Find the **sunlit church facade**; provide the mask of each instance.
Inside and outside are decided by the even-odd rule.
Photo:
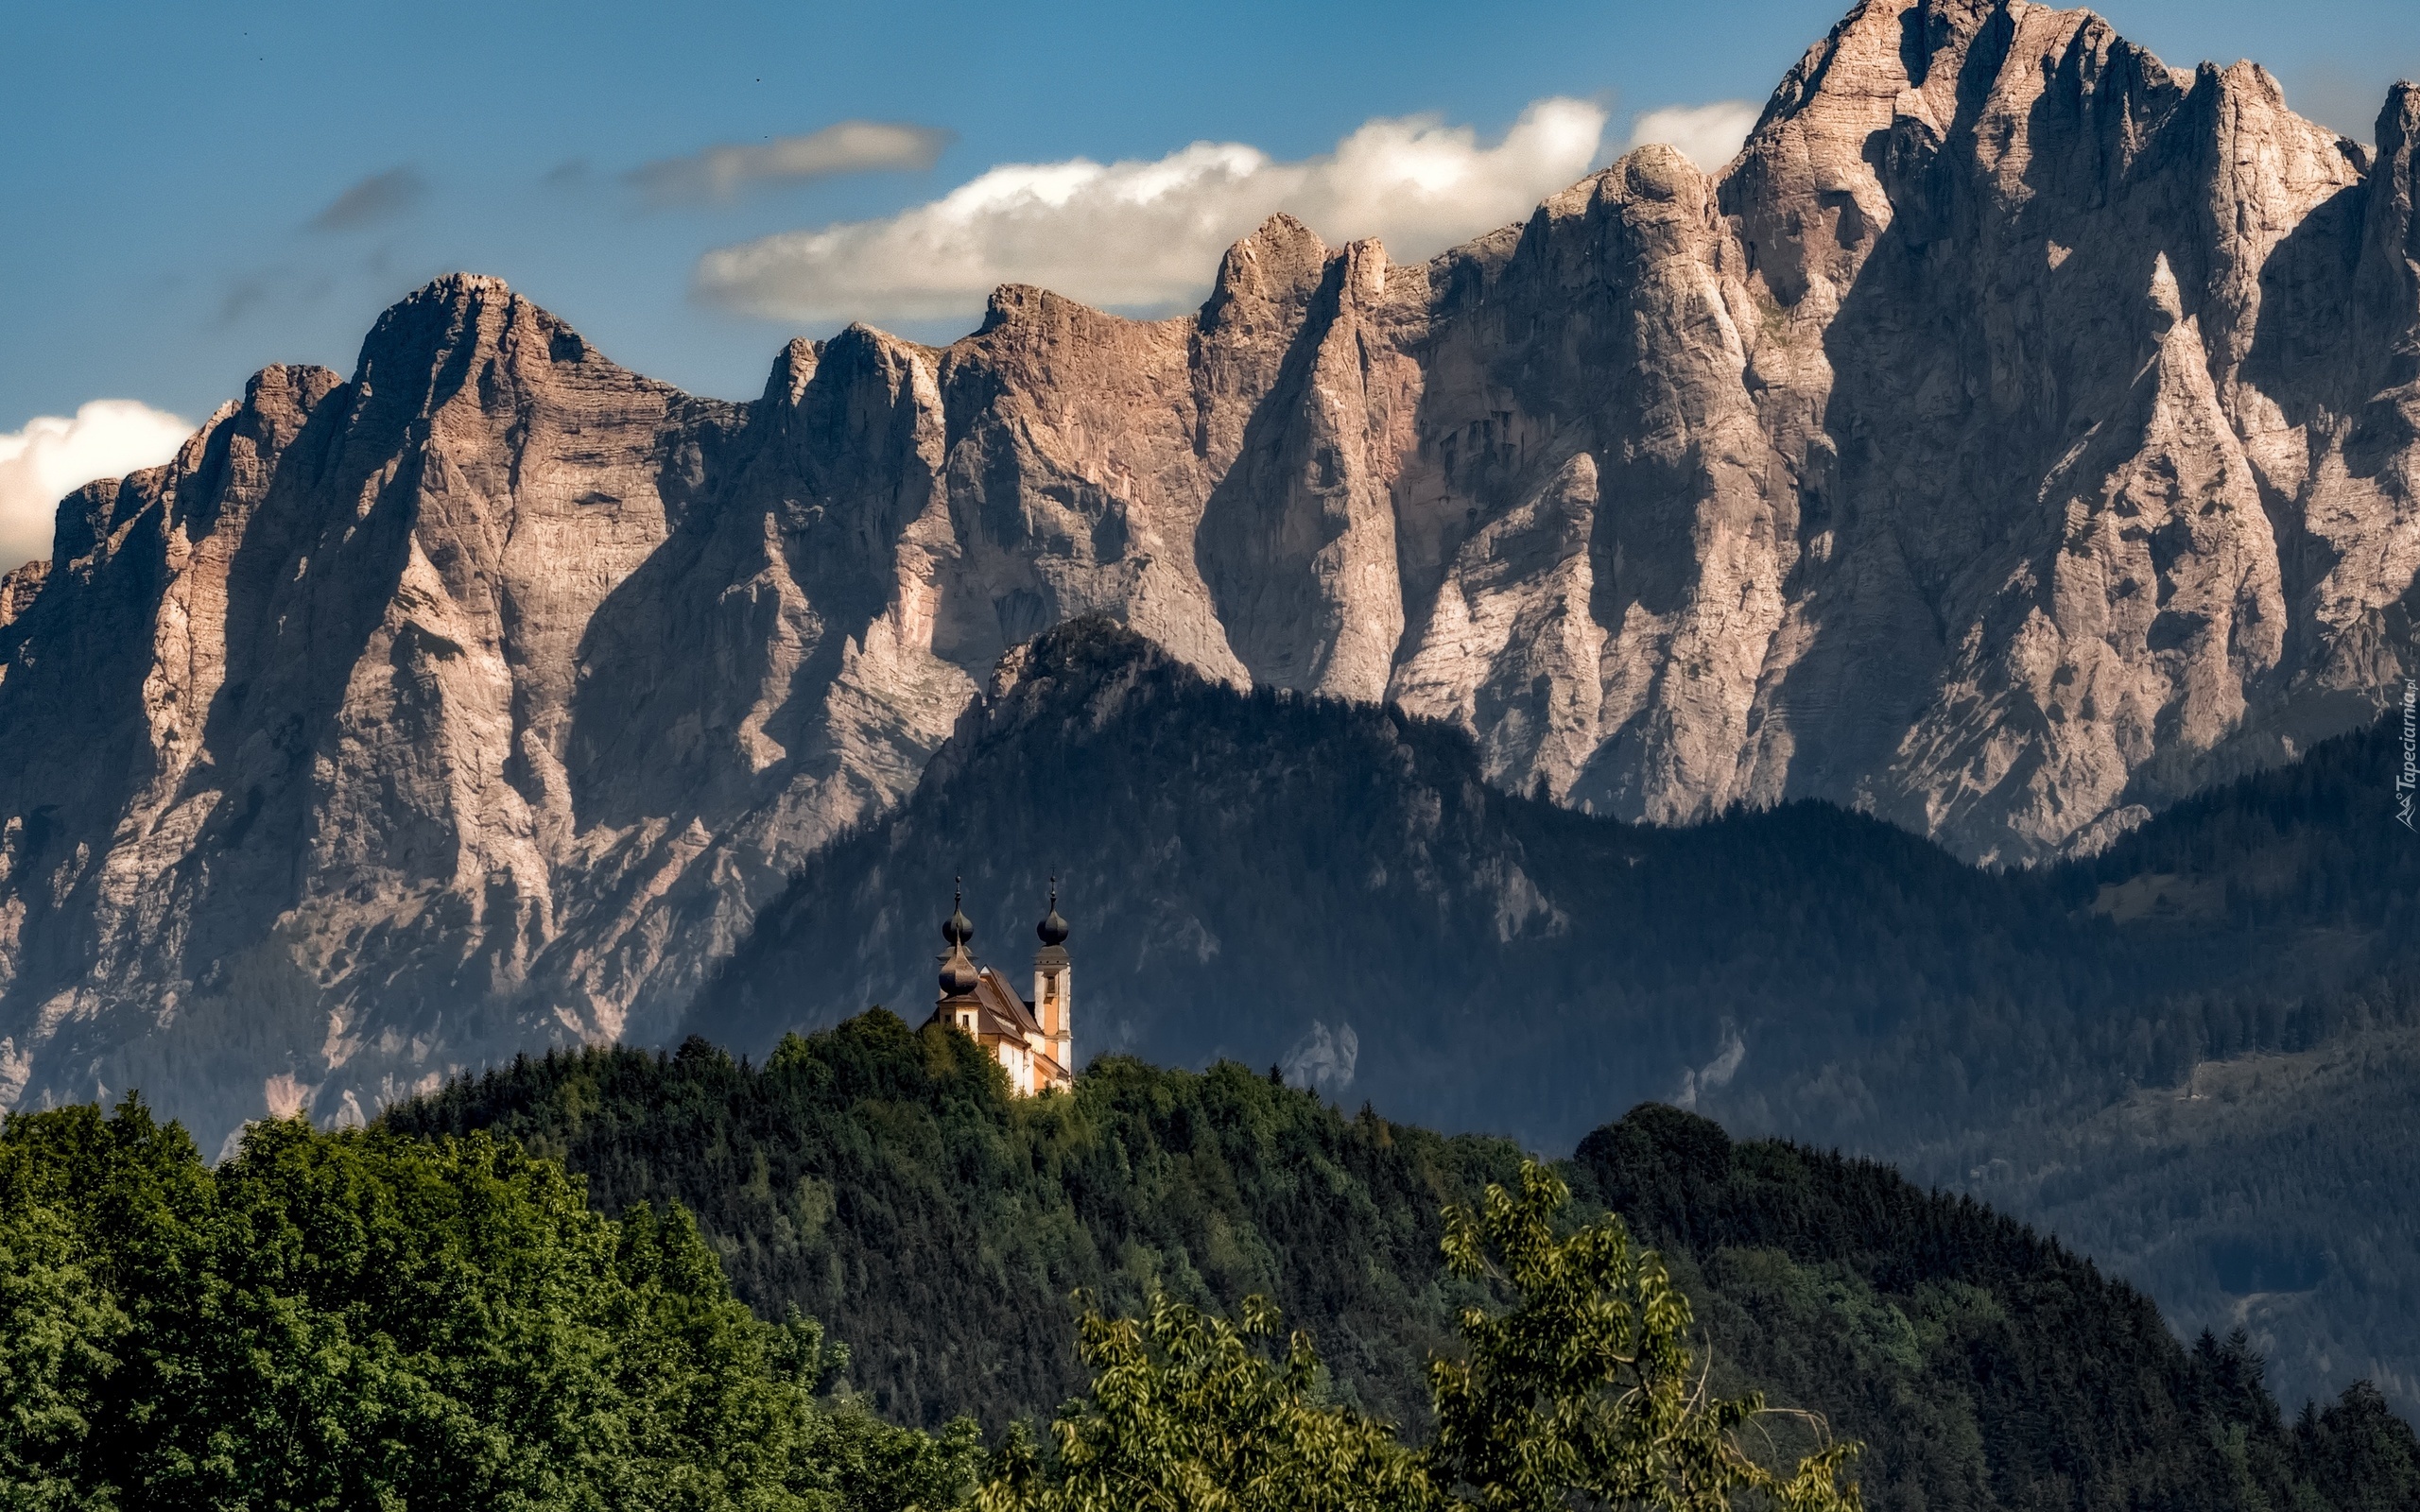
[[[1021,997],[1001,974],[989,967],[978,967],[969,950],[974,928],[962,910],[962,894],[942,930],[948,949],[940,958],[939,997],[929,1023],[947,1023],[969,1035],[1002,1064],[1013,1091],[1022,1096],[1072,1086],[1074,1066],[1071,1022],[1072,969],[1064,944],[1070,929],[1058,911],[1054,882],[1046,914],[1036,928],[1042,945],[1034,959],[1032,997]]]

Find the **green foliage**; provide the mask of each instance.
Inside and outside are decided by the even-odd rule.
[[[1740,1430],[1767,1413],[1762,1396],[1709,1397],[1685,1343],[1692,1310],[1653,1252],[1637,1250],[1619,1217],[1608,1216],[1559,1236],[1557,1219],[1570,1196],[1564,1182],[1547,1166],[1527,1162],[1517,1194],[1491,1184],[1478,1209],[1451,1211],[1443,1248],[1453,1272],[1470,1278],[1499,1276],[1516,1289],[1520,1305],[1499,1317],[1474,1307],[1461,1320],[1468,1355],[1431,1366],[1438,1428],[1430,1456],[1443,1480],[1490,1512],[1557,1512],[1577,1505],[1722,1512],[1739,1490],[1762,1494],[1794,1512],[1854,1512],[1860,1504],[1856,1488],[1837,1480],[1855,1446],[1830,1444],[1783,1476],[1741,1448]]]
[[[1388,1426],[1322,1398],[1322,1370],[1308,1336],[1293,1332],[1283,1358],[1271,1361],[1254,1343],[1274,1334],[1278,1314],[1264,1297],[1246,1297],[1237,1323],[1160,1297],[1142,1318],[1110,1318],[1089,1311],[1081,1321],[1080,1357],[1094,1377],[1089,1394],[1065,1407],[1051,1425],[1056,1450],[1046,1463],[1020,1426],[995,1457],[995,1475],[977,1497],[977,1512],[1129,1512],[1132,1507],[1194,1512],[1421,1512],[1437,1502],[1416,1455],[1402,1448]]]
[[[1084,1384],[1072,1293],[1084,1290],[1111,1313],[1142,1314],[1155,1295],[1220,1314],[1261,1293],[1304,1323],[1333,1369],[1339,1399],[1404,1423],[1426,1418],[1425,1359],[1452,1341],[1457,1309],[1479,1295],[1437,1267],[1442,1208],[1516,1170],[1519,1152],[1504,1141],[1443,1138],[1371,1116],[1343,1118],[1317,1098],[1230,1063],[1193,1074],[1111,1057],[1096,1062],[1070,1096],[1010,1097],[995,1062],[958,1033],[915,1031],[879,1010],[823,1034],[787,1040],[758,1068],[694,1040],[670,1057],[613,1048],[532,1058],[389,1111],[388,1127],[430,1136],[493,1127],[584,1174],[591,1200],[609,1214],[675,1200],[694,1212],[742,1297],[768,1318],[791,1306],[826,1320],[852,1347],[848,1382],[890,1419],[933,1426],[968,1412],[995,1431],[1018,1416],[1046,1413]]]
[[[2291,1461],[2296,1478],[2314,1488],[2321,1504],[2346,1512],[2388,1512],[2420,1506],[2420,1455],[2411,1426],[2394,1415],[2378,1392],[2365,1383],[2358,1383],[2323,1413],[2308,1405],[2294,1430]],[[2282,1508],[2293,1504],[2281,1499],[2273,1503]]]
[[[979,1512],[1119,1512],[1130,1507],[1259,1512],[1438,1512],[1459,1505],[1493,1512],[1563,1512],[1577,1506],[1727,1512],[1740,1491],[1792,1512],[1858,1512],[1857,1489],[1837,1483],[1852,1446],[1830,1445],[1785,1479],[1742,1449],[1737,1431],[1765,1414],[1761,1397],[1708,1398],[1683,1342],[1691,1314],[1653,1254],[1634,1251],[1618,1218],[1605,1218],[1560,1235],[1568,1191],[1549,1168],[1525,1161],[1517,1198],[1491,1183],[1478,1211],[1450,1209],[1442,1246],[1455,1273],[1509,1283],[1519,1298],[1509,1311],[1463,1310],[1461,1355],[1431,1361],[1437,1435],[1421,1452],[1406,1450],[1387,1425],[1323,1400],[1319,1357],[1306,1334],[1294,1332],[1281,1360],[1253,1348],[1275,1333],[1278,1314],[1264,1297],[1246,1297],[1237,1323],[1158,1297],[1143,1319],[1084,1316],[1081,1351],[1093,1386],[1052,1422],[1055,1452],[1045,1460],[1021,1430],[1013,1430],[978,1501]]]
[[[2183,1334],[2247,1327],[2268,1362],[2268,1378],[2288,1403],[2333,1394],[2351,1371],[2371,1372],[2391,1404],[2409,1414],[2420,1405],[2420,1204],[2410,1200],[2410,1172],[2420,1166],[2420,1029],[2387,1028],[2342,1036],[2298,1055],[2261,1055],[2198,1066],[2184,1088],[2145,1089],[2091,1119],[2049,1120],[1998,1138],[1989,1153],[1971,1143],[1940,1154],[1932,1169],[1975,1173],[1962,1184],[2001,1210],[2019,1211],[2157,1296],[2169,1325]]]
[[[2340,1499],[2342,1444],[2306,1453],[2288,1439],[2256,1356],[2240,1339],[2182,1349],[2150,1301],[2078,1256],[1971,1199],[1920,1190],[1886,1167],[1772,1142],[1735,1143],[1711,1122],[1651,1105],[1583,1140],[1569,1168],[1576,1191],[1627,1215],[1637,1231],[1676,1257],[1675,1275],[1692,1294],[1722,1381],[1756,1383],[1785,1399],[1820,1406],[1837,1429],[1866,1443],[1859,1472],[1869,1503],[1945,1511],[2038,1505],[2259,1512],[2363,1504]],[[2383,1463],[2420,1465],[2411,1428],[2388,1414],[2372,1443]]]
[[[677,1200],[695,1207],[704,1237],[762,1316],[794,1304],[832,1321],[853,1345],[848,1373],[877,1410],[916,1422],[973,1412],[995,1427],[1049,1412],[1087,1384],[1069,1291],[1085,1287],[1111,1315],[1150,1316],[1155,1297],[1230,1317],[1255,1293],[1272,1297],[1330,1364],[1325,1400],[1424,1434],[1431,1417],[1426,1360],[1458,1353],[1460,1314],[1508,1302],[1513,1279],[1443,1273],[1443,1210],[1519,1180],[1520,1152],[1504,1142],[1444,1138],[1363,1113],[1353,1117],[1230,1063],[1198,1074],[1105,1057],[1067,1094],[1015,1100],[962,1036],[912,1033],[890,1014],[869,1014],[824,1034],[791,1039],[760,1069],[694,1042],[673,1057],[608,1050],[528,1060],[391,1112],[389,1126],[438,1137],[490,1125],[562,1158],[608,1212]],[[2182,1349],[2147,1298],[2057,1245],[1968,1199],[1924,1192],[1884,1167],[1768,1142],[1735,1142],[1710,1121],[1651,1104],[1591,1136],[1563,1171],[1582,1216],[1621,1213],[1637,1243],[1654,1245],[1692,1311],[1687,1345],[1713,1394],[1798,1403],[1865,1447],[1856,1465],[1868,1506],[1957,1512],[2022,1508],[2263,1509],[2238,1484],[2235,1441],[2274,1465],[2253,1487],[2315,1485],[2265,1388],[2222,1357]],[[1826,1448],[1815,1419],[1768,1414],[1747,1439],[1763,1464],[1782,1466]]]
[[[1497,791],[1465,734],[1390,710],[1211,685],[1114,627],[1068,624],[1037,642],[1015,692],[947,750],[899,810],[812,856],[692,1009],[689,1027],[740,1050],[765,1052],[790,1029],[828,1025],[875,1001],[926,1002],[931,932],[959,868],[991,960],[1011,969],[1048,873],[1060,876],[1081,981],[1076,1040],[1177,1064],[1284,1061],[1316,1021],[1357,1034],[1355,1074],[1322,1088],[1443,1128],[1496,1130],[1557,1151],[1641,1100],[1683,1101],[1743,1132],[1778,1132],[1893,1160],[1921,1181],[1972,1191],[2119,1265],[2188,1326],[2249,1318],[2293,1399],[2341,1390],[2346,1367],[2376,1372],[2392,1403],[2420,1413],[2420,1217],[2380,1185],[2379,1136],[2411,1128],[2408,1071],[2383,1067],[2340,1099],[2283,1101],[2279,1130],[2074,1150],[2067,1131],[2150,1091],[2173,1095],[2213,1059],[2337,1047],[2357,1035],[2420,1027],[2420,843],[2392,817],[2399,721],[2320,744],[2296,762],[2176,805],[2088,861],[1984,871],[1878,820],[1809,802],[1674,828],[1627,825]],[[2280,1243],[2299,1263],[2333,1260],[2316,1282],[2250,1283]]]
[[[0,1215],[0,1504],[31,1509],[99,1504],[86,1502],[81,1491],[92,1483],[83,1448],[93,1429],[86,1413],[94,1384],[118,1365],[111,1350],[127,1331],[128,1317],[78,1257],[72,1230],[55,1210],[25,1203],[20,1193],[9,1192],[11,1211]]]
[[[43,1310],[10,1309],[0,1330],[0,1382],[8,1415],[0,1457],[15,1504],[185,1508],[889,1508],[953,1502],[973,1462],[971,1427],[940,1443],[813,1397],[828,1360],[818,1329],[800,1318],[762,1324],[737,1301],[686,1213],[638,1207],[617,1224],[593,1211],[562,1169],[485,1133],[428,1143],[379,1130],[320,1134],[299,1120],[256,1125],[217,1172],[203,1168],[188,1140],[130,1099],[107,1119],[92,1107],[10,1117],[0,1143],[0,1282]]]

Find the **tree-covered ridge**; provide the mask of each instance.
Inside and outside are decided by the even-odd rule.
[[[1873,1444],[1859,1469],[1875,1504],[2024,1505],[2044,1486],[2097,1486],[2132,1506],[2299,1507],[2348,1452],[2314,1438],[2315,1415],[2293,1435],[2284,1432],[2257,1360],[2238,1338],[2181,1349],[2149,1300],[2064,1247],[1969,1198],[1918,1190],[1889,1168],[1774,1142],[1733,1142],[1712,1123],[1651,1106],[1585,1139],[1572,1161],[1576,1188],[1628,1216],[1645,1238],[1690,1258],[1707,1325],[1739,1372],[1787,1400],[1823,1402],[1839,1430]],[[2375,1468],[2374,1486],[2420,1499],[2420,1461],[2408,1428],[2364,1385],[2327,1410]]]
[[[33,1508],[596,1509],[890,1509],[955,1501],[972,1487],[972,1426],[938,1441],[815,1398],[831,1359],[817,1327],[802,1318],[761,1323],[740,1304],[685,1215],[639,1206],[616,1224],[593,1211],[562,1169],[486,1133],[425,1143],[383,1130],[320,1133],[299,1120],[254,1125],[236,1157],[208,1169],[181,1126],[160,1125],[131,1098],[107,1118],[93,1106],[10,1116],[0,1138],[0,1505]]]
[[[1636,1101],[1684,1102],[1744,1133],[1784,1133],[1888,1160],[1929,1181],[1973,1186],[2061,1232],[2118,1232],[2139,1205],[2135,1182],[2089,1191],[2095,1172],[2169,1168],[2169,1154],[2077,1165],[2056,1137],[2144,1089],[2179,1087],[2212,1058],[2308,1049],[2420,1021],[2420,844],[2394,820],[2394,727],[2354,734],[2156,816],[2100,857],[2031,872],[1980,872],[1875,819],[1807,802],[1674,831],[1619,824],[1493,789],[1463,733],[1391,711],[1212,685],[1115,626],[1079,622],[1036,641],[1014,688],[965,721],[904,808],[811,858],[692,1012],[695,1032],[761,1057],[788,1030],[832,1025],[873,1002],[929,1002],[933,928],[962,868],[984,958],[1018,970],[1048,873],[1059,873],[1078,967],[1078,1058],[1109,1045],[1167,1064],[1272,1063],[1347,1104],[1367,1100],[1435,1128],[1509,1131],[1534,1147],[1562,1148]],[[2357,1359],[2407,1412],[2420,1404],[2420,1319],[2375,1278],[2420,1273],[2420,1245],[2408,1223],[2376,1238],[2342,1230],[2341,1215],[2363,1206],[2369,1133],[2316,1104],[2308,1139],[2223,1160],[2188,1155],[2181,1190],[2212,1194],[2192,1243],[2146,1256],[2131,1274],[2200,1320],[2230,1314],[2225,1251],[2284,1230],[2368,1258],[2297,1312],[2315,1348],[2272,1347],[2295,1394],[2333,1394]]]
[[[2287,1401],[2316,1394],[2302,1383],[2369,1377],[2407,1417],[2420,1400],[2420,1365],[2412,1348],[2420,1318],[2420,1204],[2413,1203],[2411,1172],[2420,1168],[2420,1030],[2392,1026],[2332,1037],[2308,1052],[2255,1055],[2198,1065],[2180,1087],[2146,1088],[2092,1118],[2050,1120],[1946,1167],[1983,1167],[1966,1185],[1979,1198],[2027,1214],[2157,1295],[2170,1325],[2185,1333],[2247,1328]]]
[[[2366,729],[2316,745],[2291,764],[2259,771],[2186,799],[2118,840],[2101,855],[2057,869],[2067,897],[2216,938],[2242,938],[2242,931],[2359,930],[2409,939],[2420,916],[2420,846],[2397,819],[2395,781],[2402,769],[2401,717],[2397,711]],[[2221,919],[2238,927],[2229,936],[2214,927]]]
[[[1113,1044],[1169,1064],[1287,1060],[1319,1023],[1353,1026],[1358,1054],[1323,1083],[1446,1126],[1506,1129],[1534,1143],[1563,1145],[1634,1101],[1682,1096],[1735,1125],[1908,1154],[2045,1105],[2100,1107],[2138,1086],[2170,1084],[2210,1057],[2308,1047],[2346,1029],[2418,1022],[2420,845],[2392,821],[2393,730],[2383,724],[2157,816],[2099,858],[2030,872],[1980,872],[1902,830],[1823,804],[1794,803],[1679,830],[1617,823],[1492,789],[1465,734],[1398,712],[1212,684],[1122,628],[1080,620],[1034,642],[1014,688],[963,723],[904,808],[810,857],[689,1015],[694,1033],[760,1055],[792,1028],[828,1026],[875,1002],[927,1002],[932,927],[963,870],[980,954],[1017,971],[1048,873],[1057,872],[1076,929],[1078,1050]]]
[[[855,1384],[903,1419],[1038,1417],[1082,1385],[1070,1293],[1088,1288],[1114,1313],[1145,1314],[1155,1293],[1219,1314],[1266,1293],[1312,1335],[1343,1400],[1415,1430],[1426,1418],[1425,1362],[1456,1348],[1455,1311],[1489,1299],[1488,1284],[1444,1274],[1441,1210],[1516,1177],[1521,1156],[1504,1141],[1452,1138],[1337,1108],[1233,1063],[1194,1074],[1104,1058],[1066,1096],[1011,1099],[995,1067],[948,1030],[916,1032],[878,1011],[784,1045],[760,1068],[694,1041],[673,1056],[604,1049],[523,1061],[390,1112],[390,1128],[436,1136],[493,1127],[566,1162],[605,1210],[676,1199],[691,1207],[743,1297],[769,1316],[795,1303],[851,1345]],[[1876,1508],[2275,1508],[2364,1504],[2314,1497],[2353,1455],[2420,1490],[2409,1428],[2357,1392],[2303,1429],[2286,1427],[2240,1346],[2180,1347],[2145,1298],[2059,1246],[1967,1199],[1925,1193],[1882,1167],[1770,1142],[1733,1142],[1709,1121],[1651,1106],[1591,1136],[1564,1169],[1584,1212],[1616,1211],[1662,1253],[1689,1298],[1720,1386],[1819,1410],[1840,1435],[1867,1444],[1858,1471]]]
[[[1518,1168],[1514,1145],[1337,1116],[1315,1097],[1228,1062],[1198,1075],[1112,1057],[1095,1063],[1071,1096],[1012,1098],[995,1064],[961,1034],[915,1032],[879,1009],[821,1035],[786,1040],[763,1066],[749,1066],[697,1040],[670,1057],[614,1047],[527,1058],[389,1111],[386,1127],[422,1135],[493,1129],[580,1173],[603,1212],[676,1200],[694,1213],[742,1297],[769,1317],[791,1306],[826,1321],[851,1348],[850,1383],[889,1418],[931,1425],[968,1412],[993,1426],[1048,1409],[1081,1384],[1071,1293],[1082,1289],[1109,1312],[1141,1313],[1154,1294],[1223,1312],[1260,1293],[1309,1329],[1347,1399],[1399,1422],[1417,1422],[1426,1411],[1423,1362],[1453,1337],[1456,1309],[1473,1295],[1442,1273],[1442,1208]]]
[[[483,1130],[423,1142],[389,1130],[320,1132],[301,1119],[257,1125],[217,1171],[203,1168],[189,1139],[130,1098],[112,1117],[90,1106],[10,1118],[0,1143],[0,1506],[284,1512],[306,1508],[678,1509],[682,1512],[937,1512],[977,1497],[981,1512],[1117,1512],[1132,1507],[1414,1512],[1564,1507],[1573,1494],[1668,1512],[1728,1512],[1735,1492],[1772,1492],[1790,1512],[1857,1512],[1855,1492],[1837,1484],[1845,1448],[1791,1467],[1744,1437],[1764,1411],[1757,1399],[1706,1398],[1690,1369],[1687,1305],[1612,1216],[1563,1232],[1564,1184],[1525,1161],[1519,1201],[1490,1184],[1481,1216],[1443,1213],[1454,1271],[1514,1293],[1510,1308],[1464,1307],[1456,1320],[1471,1360],[1432,1359],[1440,1429],[1426,1446],[1336,1397],[1314,1347],[1296,1332],[1279,1364],[1255,1346],[1277,1316],[1264,1297],[1246,1298],[1240,1326],[1151,1288],[1145,1318],[1084,1317],[1080,1332],[1089,1390],[1061,1411],[1044,1454],[1018,1423],[986,1466],[970,1418],[935,1436],[876,1421],[858,1399],[817,1400],[817,1384],[846,1358],[792,1308],[776,1326],[740,1306],[683,1209],[639,1203],[616,1222],[594,1211],[564,1170]]]

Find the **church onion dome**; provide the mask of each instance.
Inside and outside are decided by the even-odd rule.
[[[942,959],[939,984],[943,996],[956,997],[970,993],[975,989],[978,980],[977,969],[960,942],[954,942],[952,950]]]
[[[1058,946],[1063,944],[1069,936],[1068,922],[1059,914],[1056,905],[1056,886],[1054,878],[1051,885],[1048,911],[1037,927],[1037,936],[1045,946]]]
[[[955,949],[959,949],[971,942],[973,931],[971,922],[962,912],[962,891],[954,891],[953,911],[942,926],[943,940]]]

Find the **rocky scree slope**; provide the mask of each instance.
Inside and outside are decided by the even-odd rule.
[[[1494,782],[1601,814],[1675,823],[1800,797],[1859,806],[1984,863],[2089,851],[2180,794],[2366,720],[2404,671],[2414,555],[2415,88],[2389,96],[2370,149],[2296,118],[2258,67],[2174,72],[2083,10],[1879,0],[1860,6],[1785,78],[1737,160],[1711,178],[1668,148],[1643,147],[1511,226],[1417,266],[1278,217],[1229,251],[1198,315],[1137,322],[1007,286],[976,335],[936,350],[860,328],[787,348],[754,404],[699,401],[626,372],[493,280],[441,279],[381,318],[354,374],[271,368],[165,466],[65,501],[52,563],[0,591],[0,1099],[21,1107],[140,1082],[207,1131],[301,1101],[346,1116],[520,1043],[663,1033],[786,872],[836,831],[897,800],[1000,653],[1066,617],[1106,611],[1217,679],[1405,706],[1471,730]]]

